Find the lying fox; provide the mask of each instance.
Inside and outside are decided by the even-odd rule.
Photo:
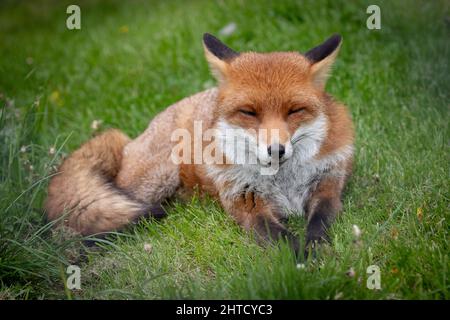
[[[303,55],[296,52],[276,52],[270,53],[236,52],[208,33],[203,36],[204,51],[213,74],[218,79],[218,86],[184,99],[172,105],[153,119],[146,131],[133,141],[118,130],[109,130],[87,142],[64,161],[57,174],[51,179],[45,208],[50,220],[60,219],[61,223],[84,235],[101,233],[119,229],[145,215],[158,216],[163,213],[161,203],[178,196],[185,197],[191,195],[193,190],[208,194],[219,201],[223,207],[244,229],[255,232],[259,239],[286,239],[297,252],[300,242],[282,223],[290,214],[304,214],[308,220],[306,244],[327,239],[327,229],[341,209],[341,194],[352,167],[354,134],[351,120],[346,106],[335,101],[324,90],[329,73],[341,45],[341,36],[335,35]],[[194,147],[185,149],[182,162],[173,161],[173,150],[177,145],[171,133],[180,128],[193,133],[195,122],[201,122],[204,129],[213,129],[217,132],[218,150],[225,161],[217,163],[198,163],[193,161]],[[258,160],[254,163],[236,163],[236,148],[228,148],[230,138],[238,142],[238,147]],[[279,164],[275,174],[262,174],[260,170],[274,163]],[[236,129],[231,136],[225,132]],[[204,140],[200,147],[205,148],[207,144]]]

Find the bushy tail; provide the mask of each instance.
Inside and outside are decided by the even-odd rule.
[[[147,211],[146,206],[128,196],[114,185],[113,181],[120,169],[122,157],[122,151],[124,147],[130,140],[126,135],[117,130],[109,130],[87,142],[65,160],[59,169],[58,173],[50,181],[47,200],[45,206],[49,220],[55,220],[61,217],[61,223],[84,235],[106,232],[119,229]]]

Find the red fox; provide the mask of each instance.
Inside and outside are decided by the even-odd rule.
[[[341,210],[341,194],[352,169],[354,135],[352,122],[347,108],[324,91],[326,81],[341,44],[341,36],[335,34],[323,43],[303,54],[291,52],[256,53],[235,51],[210,34],[203,34],[203,44],[206,58],[218,83],[217,87],[201,92],[177,102],[155,117],[144,132],[133,141],[118,130],[109,130],[87,142],[65,160],[56,175],[51,179],[45,208],[50,220],[61,218],[61,222],[83,235],[87,235],[117,230],[147,214],[158,216],[164,212],[160,204],[173,197],[190,195],[194,189],[208,194],[219,201],[225,210],[246,230],[253,231],[262,239],[285,239],[298,251],[299,240],[282,223],[291,214],[305,215],[308,221],[306,244],[327,239],[327,229]],[[217,162],[195,161],[196,150],[205,151],[212,143],[203,137],[200,146],[194,141],[178,143],[174,136],[175,131],[181,129],[193,136],[198,122],[204,130],[212,129],[216,134],[213,139],[217,148],[211,154]],[[270,174],[263,174],[262,170],[275,164],[277,168]],[[254,162],[239,161],[239,154],[254,158]],[[174,158],[174,150],[182,157],[182,162]]]

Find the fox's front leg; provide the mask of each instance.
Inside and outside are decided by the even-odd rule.
[[[341,196],[345,180],[345,177],[327,177],[320,182],[312,193],[307,204],[306,213],[308,221],[307,229],[306,242],[307,245],[314,245],[316,242],[329,241],[329,237],[327,233],[328,229],[339,213],[342,209]]]
[[[281,216],[272,204],[261,197],[257,192],[244,190],[240,195],[230,196],[225,196],[221,195],[221,201],[224,208],[245,230],[256,233],[260,240],[266,241],[269,240],[286,240],[295,252],[295,253],[299,253],[299,240],[290,232],[286,228],[281,222]]]

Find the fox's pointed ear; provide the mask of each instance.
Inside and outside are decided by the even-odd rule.
[[[225,79],[226,75],[226,70],[228,65],[230,61],[239,55],[239,53],[228,47],[215,37],[208,33],[203,34],[203,44],[206,58],[210,65],[213,75],[221,82]]]
[[[342,42],[342,38],[339,34],[335,34],[318,46],[308,51],[304,55],[311,63],[311,67],[310,72],[312,80],[316,85],[322,89],[324,88],[333,64],[338,53]]]

